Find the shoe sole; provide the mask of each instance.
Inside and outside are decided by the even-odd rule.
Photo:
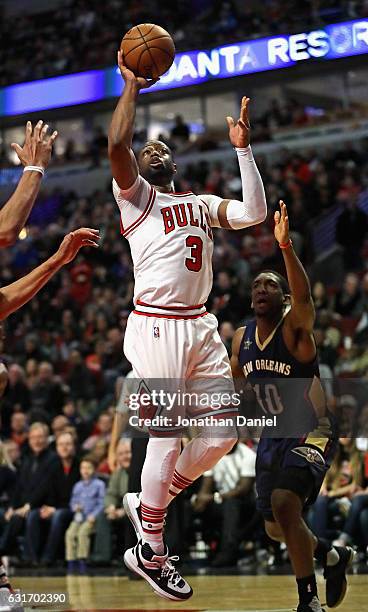
[[[177,597],[166,592],[159,588],[155,582],[137,565],[136,559],[130,548],[124,553],[124,562],[127,568],[147,581],[153,589],[156,594],[166,599],[177,601],[185,601],[190,598],[193,593],[191,592],[188,596],[183,598]]]
[[[345,597],[347,590],[347,580],[345,575],[345,580],[343,586],[343,587],[340,598],[339,599],[333,606],[327,606],[331,609],[333,609],[339,606],[342,602]],[[348,560],[345,568],[345,572],[351,567],[356,553],[355,552],[352,548],[348,547],[347,548],[350,552],[350,556]]]
[[[138,541],[143,540],[144,535],[141,523],[138,516],[136,503],[137,499],[136,495],[131,493],[127,493],[123,499],[123,506],[126,513],[129,519],[132,524],[137,536]]]

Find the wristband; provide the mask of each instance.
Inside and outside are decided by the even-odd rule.
[[[45,169],[39,166],[35,166],[29,165],[30,166],[25,166],[23,172],[30,171],[34,171],[38,172],[44,176],[45,174]]]
[[[279,247],[282,249],[286,249],[292,246],[293,244],[291,239],[289,239],[287,243],[283,244],[279,243]]]

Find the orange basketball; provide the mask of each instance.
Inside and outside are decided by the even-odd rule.
[[[123,38],[121,44],[122,58],[124,63],[136,76],[140,76],[146,78],[157,78],[166,72],[172,64],[175,56],[175,46],[173,40],[168,32],[161,27],[154,24],[146,23],[135,26],[128,31]]]

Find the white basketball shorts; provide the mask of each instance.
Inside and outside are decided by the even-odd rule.
[[[132,365],[134,376],[141,381],[139,393],[152,394],[156,391],[155,397],[157,401],[149,403],[146,399],[146,406],[134,406],[142,417],[167,416],[166,422],[157,422],[148,428],[150,432],[161,431],[169,432],[182,429],[179,417],[201,418],[205,417],[222,418],[234,416],[237,412],[236,402],[234,403],[235,392],[228,355],[217,331],[217,320],[215,316],[205,312],[192,318],[181,318],[181,315],[158,315],[140,307],[130,314],[127,325],[124,342],[125,355]]]

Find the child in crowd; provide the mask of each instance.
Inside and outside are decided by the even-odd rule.
[[[88,558],[90,546],[90,537],[94,530],[96,516],[100,513],[104,506],[105,484],[95,476],[95,471],[96,467],[93,460],[87,457],[82,460],[80,467],[81,480],[76,483],[73,488],[70,504],[70,508],[74,513],[74,518],[66,532],[65,536],[66,554],[66,559],[68,563],[68,573],[74,573],[79,569],[80,574],[86,574],[86,559]]]

